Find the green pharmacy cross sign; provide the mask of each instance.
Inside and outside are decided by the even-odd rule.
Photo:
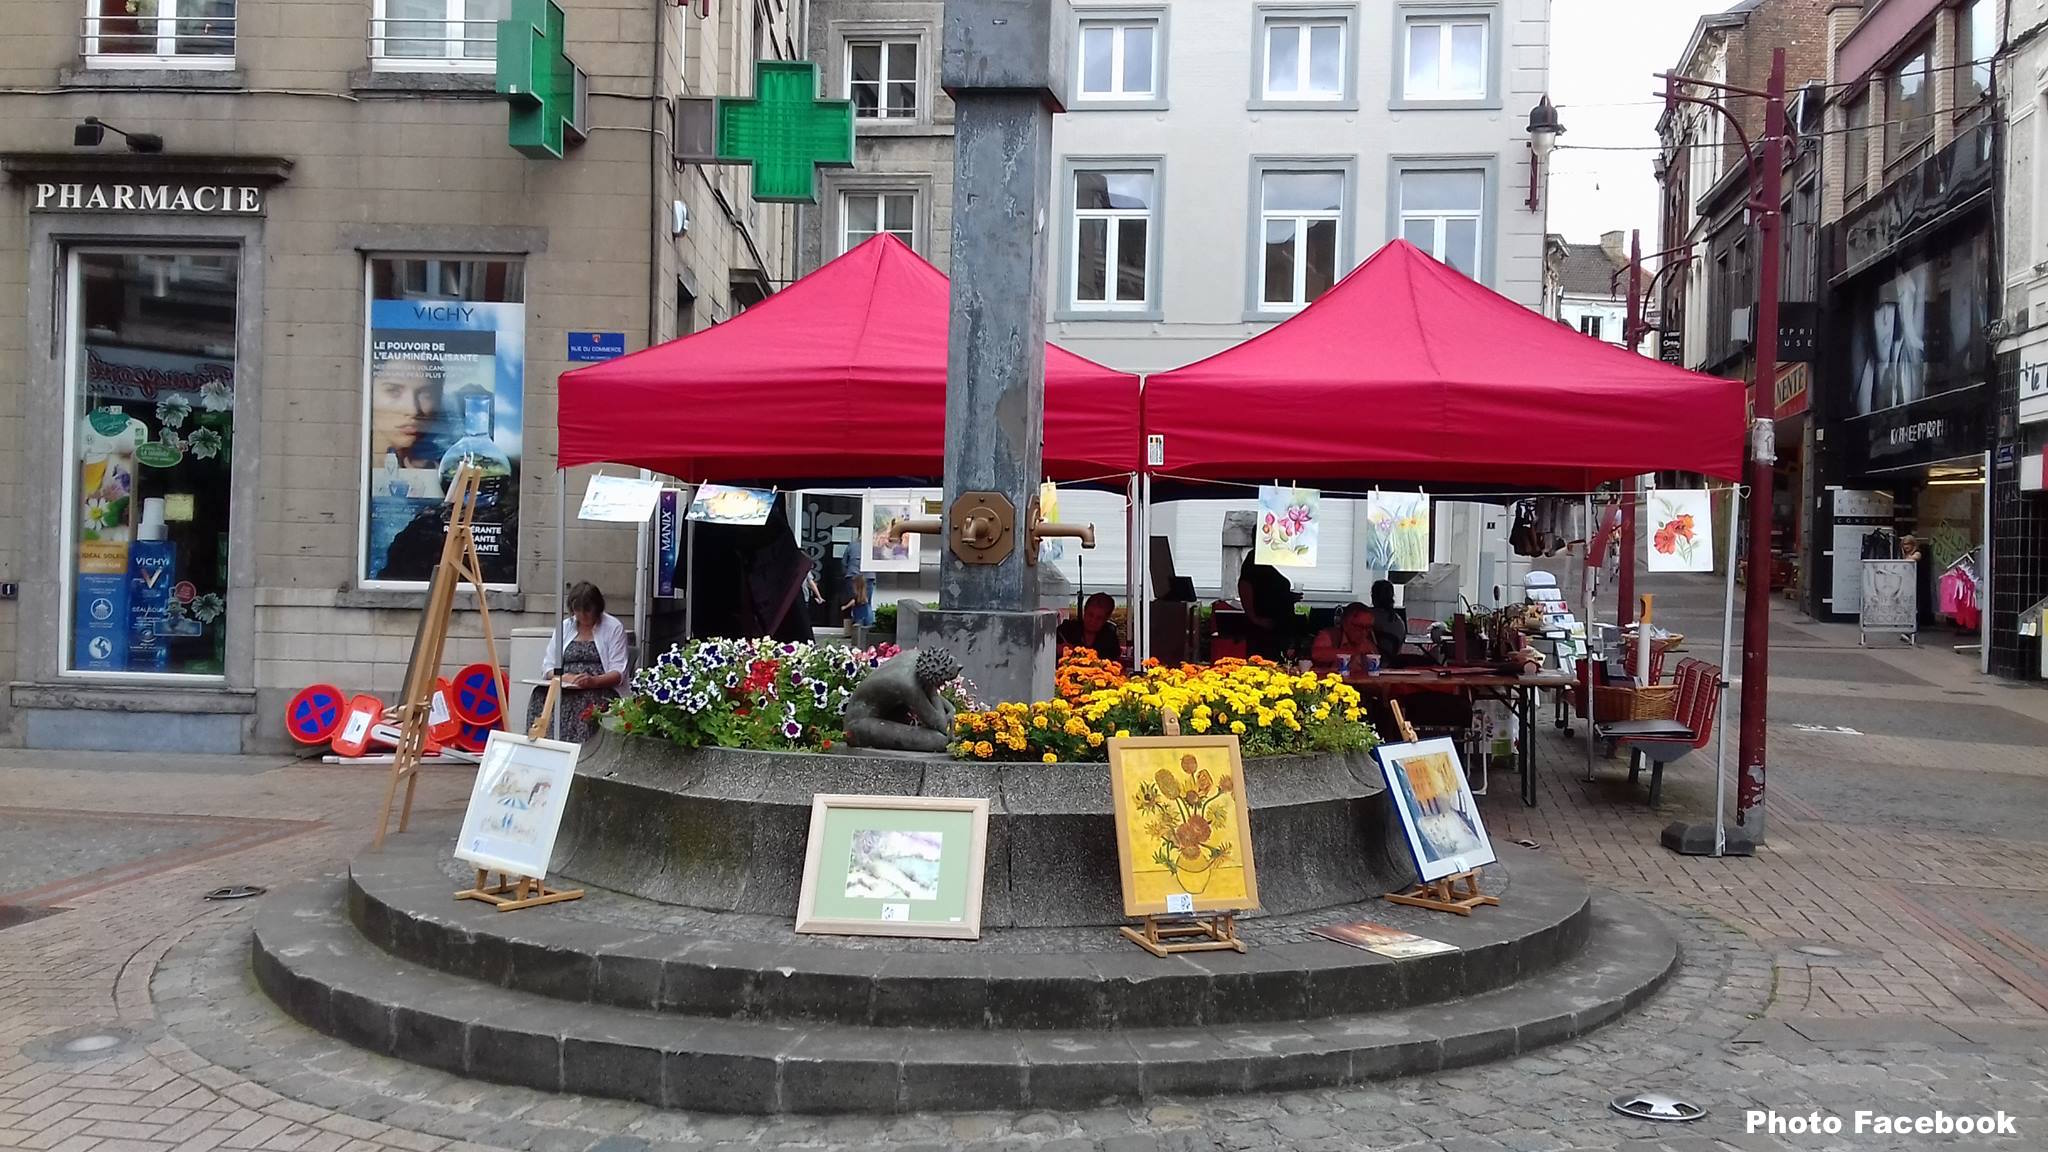
[[[585,139],[586,75],[566,55],[565,13],[554,0],[510,0],[510,17],[497,23],[496,91],[510,103],[509,142],[514,149],[533,159],[563,158],[566,146]]]
[[[794,61],[757,61],[755,65],[755,98],[719,97],[715,103],[715,151],[718,162],[753,165],[754,200],[766,202],[817,203],[816,169],[822,167],[851,168],[854,164],[854,112],[851,100],[817,100],[817,69],[814,63]]]

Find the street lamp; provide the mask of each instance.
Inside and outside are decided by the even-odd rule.
[[[111,131],[122,137],[130,150],[139,153],[161,153],[165,144],[161,136],[153,133],[130,133],[102,121],[94,116],[87,116],[79,124],[74,126],[74,147],[94,147],[103,142],[106,131]]]
[[[1557,137],[1565,131],[1557,110],[1546,93],[1530,114],[1528,127],[1531,156],[1529,193],[1526,207],[1533,212],[1540,210],[1540,173],[1543,162],[1555,146]]]

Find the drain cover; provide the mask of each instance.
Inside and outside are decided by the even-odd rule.
[[[1614,1112],[1637,1119],[1670,1122],[1684,1122],[1697,1120],[1707,1114],[1705,1109],[1663,1092],[1648,1091],[1624,1094],[1613,1099],[1609,1106]]]
[[[266,889],[260,886],[246,885],[234,885],[211,890],[203,898],[212,901],[222,901],[246,899],[264,894]]]
[[[1845,955],[1841,950],[1821,945],[1804,945],[1795,947],[1794,951],[1811,956],[1827,958],[1840,957]]]
[[[92,1024],[33,1039],[22,1047],[31,1059],[62,1063],[86,1063],[103,1059],[133,1045],[136,1037],[127,1031],[104,1024]]]
[[[121,1036],[99,1033],[74,1038],[60,1045],[60,1050],[67,1053],[80,1054],[87,1054],[104,1051],[118,1046],[123,1042]]]

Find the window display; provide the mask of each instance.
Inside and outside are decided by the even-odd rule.
[[[75,251],[70,264],[70,372],[75,400],[68,440],[75,472],[68,483],[70,630],[65,666],[75,672],[223,675],[234,422],[237,258],[232,252]]]
[[[443,496],[465,459],[484,471],[474,526],[477,553],[488,586],[511,588],[517,583],[518,502],[523,430],[523,266],[515,261],[380,257],[370,262],[365,526],[361,579],[368,584],[423,584],[440,556],[447,511]]]

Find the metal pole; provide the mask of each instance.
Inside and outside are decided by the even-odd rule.
[[[696,521],[686,517],[684,528],[684,556],[680,558],[679,565],[683,570],[681,589],[685,603],[683,639],[687,641],[695,639],[694,624],[694,582]],[[686,515],[688,506],[694,496],[695,485],[685,487],[679,498]],[[869,595],[873,595],[872,582]]]
[[[1756,416],[1752,451],[1748,572],[1745,605],[1738,786],[1736,821],[1755,844],[1764,840],[1772,515],[1775,455],[1773,442],[1779,311],[1780,248],[1786,73],[1784,49],[1773,49],[1760,161],[1762,168],[1760,201],[1753,206],[1758,218],[1759,271],[1754,366],[1751,386]]]
[[[558,500],[556,534],[556,575],[557,609],[550,643],[560,639],[564,620],[568,614],[566,606],[566,568],[567,471],[557,467],[557,490]],[[551,718],[551,731],[554,739],[560,740],[562,733],[562,702],[558,701]]]
[[[633,643],[636,653],[644,652],[648,641],[650,545],[650,530],[648,520],[642,519],[636,529],[635,581],[634,588],[634,626]],[[643,467],[638,473],[642,481],[650,480],[652,473]],[[637,667],[642,662],[636,658],[632,665]]]
[[[1139,591],[1138,535],[1139,531],[1138,490],[1139,478],[1136,472],[1127,477],[1126,492],[1126,587],[1127,619],[1134,662],[1142,665],[1142,645],[1140,639],[1143,627]]]
[[[1620,558],[1617,589],[1618,600],[1617,624],[1625,628],[1635,617],[1635,567],[1637,520],[1636,500],[1637,479],[1632,476],[1621,482]],[[1627,317],[1624,328],[1624,340],[1630,352],[1635,352],[1643,334],[1643,302],[1641,292],[1641,254],[1639,230],[1632,230],[1627,295]]]
[[[1595,732],[1595,698],[1596,668],[1604,666],[1604,652],[1598,652],[1595,626],[1596,610],[1595,568],[1589,539],[1582,568],[1582,597],[1584,606],[1587,647],[1585,662],[1586,673],[1585,718],[1587,733],[1585,746],[1586,780],[1590,782],[1595,778],[1594,749],[1597,739]],[[1593,499],[1589,492],[1584,497],[1586,527],[1590,537],[1593,520]]]
[[[1138,535],[1136,554],[1138,565],[1136,585],[1138,603],[1133,617],[1140,622],[1134,625],[1134,657],[1140,667],[1151,655],[1150,619],[1152,614],[1149,563],[1151,526],[1150,521],[1151,507],[1150,503],[1151,475],[1142,473],[1135,478],[1134,485],[1137,495],[1136,519]]]
[[[1727,684],[1726,673],[1731,655],[1735,595],[1734,576],[1734,552],[1737,546],[1741,507],[1741,488],[1730,487],[1731,506],[1727,545],[1729,562],[1726,577],[1723,629],[1719,666],[1721,671],[1713,688],[1718,698],[1716,717],[1714,856],[1724,856],[1726,846],[1725,797],[1727,714]]]
[[[1983,509],[1976,585],[1984,601],[1980,617],[1980,673],[1988,675],[1990,671],[1991,614],[1988,589],[1992,571],[1992,504],[1995,469],[1993,453],[1987,451],[1984,455],[1984,474]]]

